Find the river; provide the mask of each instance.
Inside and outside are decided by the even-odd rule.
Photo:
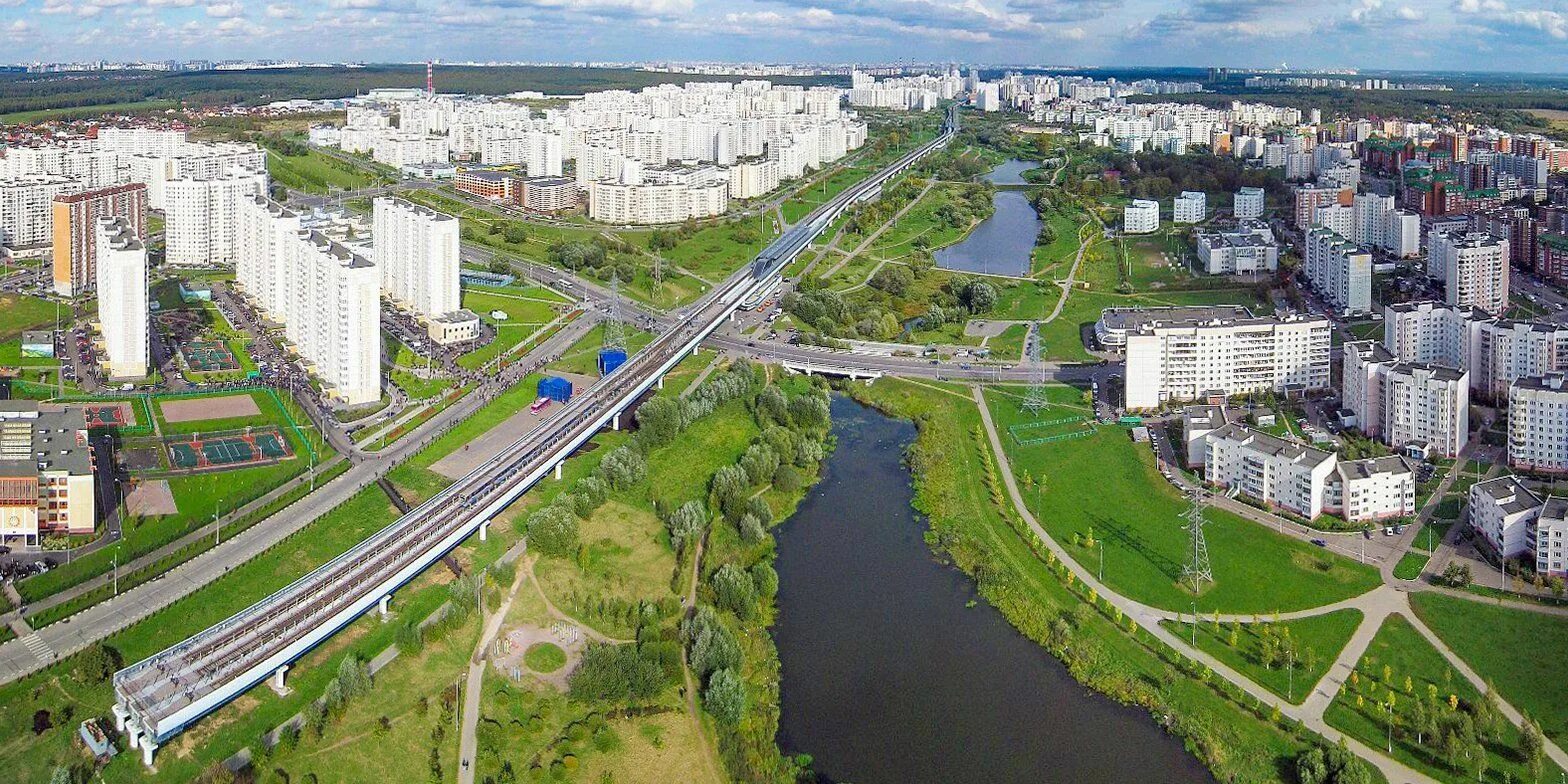
[[[936,251],[933,256],[938,267],[952,270],[1027,277],[1031,270],[1031,256],[1041,223],[1023,190],[999,190],[993,196],[994,212],[962,241]],[[1038,166],[1032,162],[1012,159],[999,165],[986,175],[987,181],[1002,186],[1027,184],[1021,173]]]
[[[915,436],[914,426],[836,395],[831,406],[837,448],[824,467],[824,476],[778,532],[779,614],[774,631],[782,667],[780,744],[786,754],[809,753],[823,781],[880,784],[924,782],[1155,782],[1181,784],[1213,781],[1204,768],[1142,710],[1119,705],[1076,683],[1057,660],[1020,634],[978,594],[972,580],[955,568],[937,563],[922,536],[927,526],[910,508],[913,490],[901,454]]]

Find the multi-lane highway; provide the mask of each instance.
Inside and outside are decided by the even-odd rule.
[[[876,194],[887,180],[951,139],[957,115],[950,113],[941,135],[869,178],[841,193],[767,247],[748,267],[737,272],[702,300],[676,317],[658,337],[619,369],[588,388],[555,417],[403,517],[330,562],[234,616],[116,674],[114,715],[133,748],[141,748],[144,761],[150,765],[156,748],[190,724],[271,675],[281,682],[288,664],[368,610],[389,600],[390,594],[476,530],[483,536],[488,520],[559,465],[570,453],[608,424],[618,424],[620,413],[725,322],[735,307],[769,288],[782,269],[849,205]]]

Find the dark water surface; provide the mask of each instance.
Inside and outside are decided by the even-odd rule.
[[[1039,163],[1032,161],[1027,161],[1016,159],[1010,159],[995,167],[985,178],[987,181],[997,185],[1025,185],[1029,183],[1022,177],[1023,172],[1039,168]]]
[[[775,635],[782,664],[781,745],[787,753],[810,753],[825,780],[861,784],[932,782],[1188,783],[1212,782],[1204,768],[1142,710],[1120,706],[1074,682],[1059,662],[1015,631],[1000,613],[980,599],[970,579],[956,569],[936,563],[922,537],[927,525],[910,509],[912,491],[901,454],[915,436],[914,426],[836,396],[832,402],[833,428],[839,443],[820,480],[791,519],[778,528],[779,614]]]
[[[951,270],[1026,277],[1030,273],[1032,251],[1042,223],[1023,190],[1002,190],[993,194],[994,214],[979,224],[962,242],[934,251],[936,266]]]

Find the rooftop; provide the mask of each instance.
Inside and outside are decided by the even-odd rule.
[[[1505,513],[1514,514],[1530,510],[1541,505],[1541,498],[1525,487],[1515,476],[1502,476],[1476,483],[1471,489],[1473,495],[1477,495],[1501,508]]]
[[[1229,424],[1213,432],[1210,437],[1223,439],[1247,446],[1255,451],[1296,462],[1315,466],[1327,461],[1335,459],[1332,453],[1295,443],[1252,429],[1240,424]]]

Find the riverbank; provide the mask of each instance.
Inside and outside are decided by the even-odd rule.
[[[981,595],[1026,636],[1063,662],[1076,680],[1124,704],[1140,706],[1183,743],[1221,781],[1246,782],[1291,780],[1297,756],[1317,742],[1315,736],[1259,707],[1257,702],[1195,663],[1173,652],[1081,588],[1058,563],[1046,556],[1006,502],[994,460],[982,436],[979,413],[967,387],[885,379],[870,387],[845,387],[852,396],[891,415],[915,421],[919,434],[907,459],[914,477],[916,507],[932,524],[926,539],[933,550],[975,579]]]

